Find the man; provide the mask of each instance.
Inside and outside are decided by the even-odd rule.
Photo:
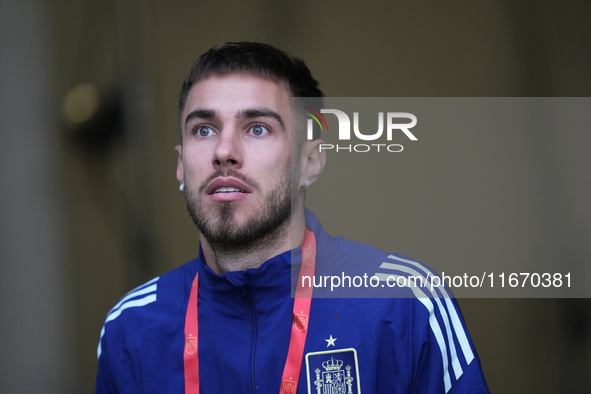
[[[200,231],[200,257],[129,292],[110,312],[102,329],[98,347],[99,367],[96,393],[361,393],[488,393],[478,360],[455,301],[414,297],[421,291],[404,289],[394,298],[310,299],[312,290],[302,277],[339,272],[356,272],[361,261],[367,269],[377,268],[384,261],[390,261],[397,275],[430,271],[420,263],[326,234],[315,216],[304,208],[305,189],[319,178],[326,158],[319,150],[320,139],[306,140],[303,129],[292,129],[291,97],[322,97],[322,93],[304,63],[270,46],[256,43],[229,43],[211,48],[192,65],[181,90],[179,112],[181,143],[176,149],[178,156],[177,178],[186,197],[188,212]],[[292,280],[297,286],[292,299]]]

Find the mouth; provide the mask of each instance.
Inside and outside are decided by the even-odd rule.
[[[251,194],[251,189],[246,183],[234,177],[219,177],[212,180],[205,190],[206,193],[212,200],[220,202],[225,202],[242,200]]]
[[[215,190],[214,190],[213,194],[222,193],[230,193],[232,192],[247,193],[243,190],[238,188],[232,187],[221,187]]]

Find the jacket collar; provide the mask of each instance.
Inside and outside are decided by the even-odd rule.
[[[200,291],[202,290],[207,294],[220,291],[222,292],[235,291],[237,287],[248,285],[251,290],[264,290],[279,289],[283,291],[289,291],[296,282],[301,262],[301,250],[300,246],[280,254],[266,261],[259,268],[228,272],[222,275],[218,275],[206,265],[200,244],[197,262],[197,268],[200,275]],[[320,223],[314,214],[306,208],[305,212],[306,226],[315,234],[317,247],[316,257],[317,261],[321,261],[326,253],[325,249],[329,244],[330,237],[323,229]]]

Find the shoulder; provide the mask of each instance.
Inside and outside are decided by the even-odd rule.
[[[327,234],[318,220],[310,211],[306,211],[306,223],[315,234],[317,245],[317,269],[319,274],[332,275],[341,273],[374,276],[387,287],[391,289],[405,283],[404,278],[424,283],[429,281],[436,273],[431,268],[424,264],[399,253],[386,252],[370,245],[346,239],[339,236],[333,237]],[[430,295],[419,292],[407,295],[410,297]],[[391,295],[385,295],[388,299]],[[392,286],[396,280],[396,285]],[[382,288],[382,285],[376,287]]]
[[[153,323],[183,317],[186,310],[187,292],[196,271],[195,260],[176,269],[154,278],[130,291],[118,301],[108,313],[101,330],[96,356],[100,359],[102,351],[107,343],[125,343],[144,327]]]
[[[323,280],[339,282],[336,278],[347,278],[346,283],[340,282],[334,298],[401,298],[416,299],[440,297],[445,297],[450,295],[446,290],[429,286],[438,274],[427,265],[399,253],[386,252],[369,245],[345,239],[339,236],[333,237],[323,234],[323,243],[318,248],[318,258],[317,275],[322,276]],[[321,291],[326,297],[330,298],[329,294]],[[349,277],[353,283],[349,285]],[[332,293],[337,289],[329,289]]]
[[[401,254],[386,252],[371,246],[337,237],[330,237],[325,233],[321,235],[324,245],[319,246],[319,275],[326,278],[329,286],[333,284],[339,286],[331,289],[324,284],[317,295],[326,298],[347,298],[346,302],[362,308],[370,308],[377,312],[374,316],[391,327],[394,339],[391,343],[403,348],[408,358],[413,392],[433,392],[458,393],[471,392],[468,388],[484,393],[488,392],[478,358],[457,302],[449,290],[438,285],[439,281],[433,279],[439,275],[427,265]]]

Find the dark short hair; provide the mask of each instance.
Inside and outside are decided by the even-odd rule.
[[[224,74],[238,72],[244,72],[286,83],[293,97],[307,97],[322,98],[323,94],[304,61],[272,46],[267,44],[252,42],[229,42],[214,46],[204,53],[190,66],[181,90],[179,100],[179,121],[182,112],[185,108],[187,97],[193,85],[215,73]],[[321,107],[322,103],[321,98],[315,106]]]

